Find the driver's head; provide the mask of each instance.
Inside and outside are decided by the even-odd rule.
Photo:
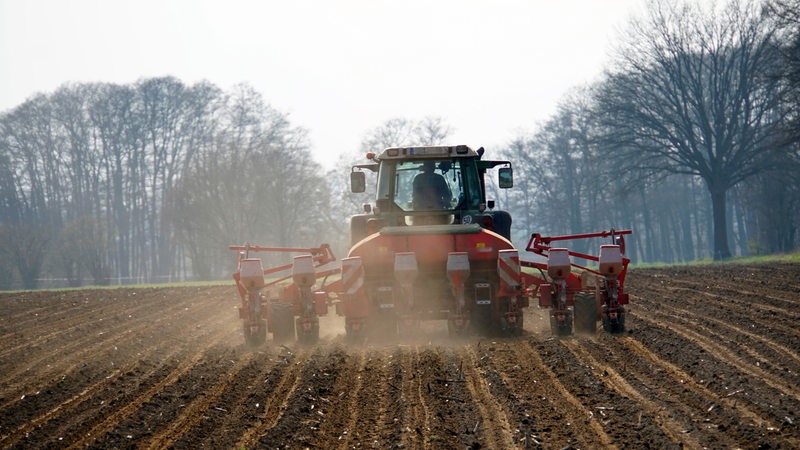
[[[433,172],[435,168],[435,162],[431,160],[427,161],[424,161],[422,167],[421,166],[421,171],[426,173]]]

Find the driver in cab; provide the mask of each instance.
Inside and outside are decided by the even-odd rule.
[[[447,183],[442,175],[435,173],[435,161],[424,161],[420,173],[414,177],[413,184],[413,192],[412,205],[414,210],[433,210],[448,209],[451,205],[452,193]]]

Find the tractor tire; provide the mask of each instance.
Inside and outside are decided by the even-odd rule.
[[[574,299],[574,329],[577,334],[592,335],[596,334],[597,310],[597,306],[594,294],[588,293],[578,293]]]
[[[249,327],[245,325],[244,332],[245,342],[247,346],[252,347],[257,347],[262,345],[266,342],[267,326],[265,319],[259,319],[257,330],[253,330]]]
[[[295,337],[295,323],[294,318],[293,305],[286,303],[272,303],[270,306],[270,316],[273,339],[274,343],[283,343],[293,341]]]

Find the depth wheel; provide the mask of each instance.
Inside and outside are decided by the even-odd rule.
[[[309,319],[305,319],[299,316],[296,320],[296,329],[298,342],[305,345],[311,345],[316,344],[319,340],[319,322],[317,318]]]
[[[273,341],[277,343],[282,343],[292,341],[295,336],[295,323],[294,318],[293,305],[286,303],[272,303],[270,306],[270,315],[271,329],[273,337]]]
[[[603,314],[603,327],[606,332],[613,334],[620,334],[624,333],[625,329],[625,314],[623,309],[619,307],[616,320],[612,320],[608,317],[608,313]]]
[[[550,316],[551,333],[555,336],[568,336],[572,335],[573,330],[572,315],[566,317],[563,323],[560,323],[555,316]]]
[[[262,345],[266,342],[267,326],[265,319],[260,319],[256,328],[245,325],[244,330],[245,343],[250,347],[257,347]]]
[[[499,331],[501,336],[508,337],[519,336],[523,334],[524,326],[524,313],[522,309],[516,306],[510,306],[507,301],[502,309],[507,312],[500,315],[498,320],[499,324]]]
[[[494,310],[491,305],[479,305],[473,307],[469,312],[469,318],[468,327],[476,334],[482,336],[492,336],[496,335],[501,336],[503,333],[505,324],[502,315]]]
[[[360,320],[354,324],[347,317],[345,320],[346,342],[359,345],[365,343],[366,339],[366,335],[363,321]]]
[[[596,334],[596,329],[597,307],[594,294],[586,293],[578,293],[574,299],[574,322],[575,332],[579,334],[592,335]]]
[[[458,324],[456,323],[456,319],[450,318],[447,321],[447,326],[448,334],[450,338],[462,338],[468,335],[468,329],[470,325],[469,321],[464,318],[459,319],[460,323]]]
[[[398,335],[398,316],[392,311],[381,311],[371,317],[369,322],[369,337],[371,340],[382,341],[393,341],[397,339]]]

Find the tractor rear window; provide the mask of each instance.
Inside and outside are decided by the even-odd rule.
[[[447,210],[454,209],[463,195],[463,180],[461,167],[458,160],[438,160],[429,159],[425,160],[402,161],[397,163],[394,182],[395,190],[394,203],[405,211],[436,210]]]

